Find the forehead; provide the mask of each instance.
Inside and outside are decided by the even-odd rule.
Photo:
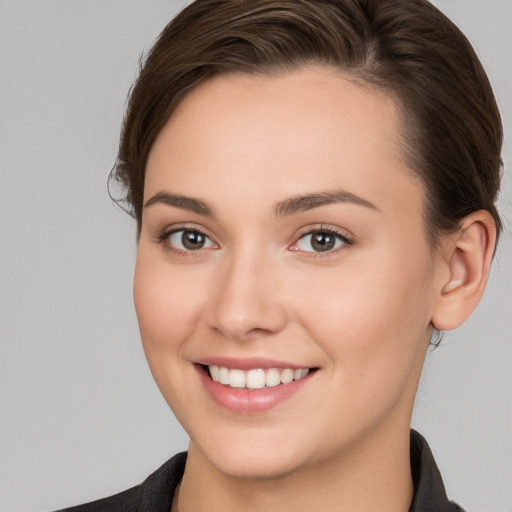
[[[405,184],[417,186],[403,160],[399,148],[399,117],[395,102],[385,94],[355,83],[348,77],[324,67],[311,67],[279,76],[220,76],[210,80],[189,93],[179,105],[157,138],[148,159],[145,193],[146,200],[163,188],[178,189],[179,193],[190,195],[217,195],[220,201],[225,199],[223,191],[235,192],[247,200],[264,198],[275,201],[287,196],[342,187],[355,195],[368,196],[392,204],[398,200]],[[387,198],[382,198],[386,182],[393,182]]]

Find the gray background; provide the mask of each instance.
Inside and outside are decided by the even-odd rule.
[[[133,221],[110,204],[106,191],[106,177],[114,161],[126,93],[136,74],[140,51],[148,47],[166,23],[186,2],[165,0],[0,0],[0,511],[45,511],[111,494],[137,483],[175,452],[186,448],[187,440],[153,383],[141,349],[131,295],[131,283],[136,246]],[[439,0],[435,3],[463,29],[478,51],[494,85],[503,115],[507,137],[504,154],[506,174],[500,205],[508,230],[503,238],[483,304],[463,328],[447,336],[441,348],[429,355],[417,398],[414,425],[426,435],[441,468],[449,494],[470,511],[512,512],[512,179],[510,170],[512,158],[512,4],[511,0]]]

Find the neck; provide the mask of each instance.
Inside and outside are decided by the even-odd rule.
[[[366,512],[378,510],[384,512],[408,512],[412,500],[413,486],[410,465],[409,442],[409,425],[404,425],[400,430],[394,425],[390,431],[371,432],[342,453],[298,471],[272,479],[241,479],[226,475],[213,466],[195,444],[191,443],[187,464],[181,487],[173,505],[173,512],[189,512],[195,510],[208,510],[212,512],[236,512],[240,510],[255,512],[272,510],[276,512],[290,512],[298,510],[344,512]]]

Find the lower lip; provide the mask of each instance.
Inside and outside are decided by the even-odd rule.
[[[285,384],[281,384],[277,386],[251,390],[247,389],[232,388],[214,381],[201,366],[197,365],[196,368],[202,383],[207,392],[216,404],[230,411],[245,414],[251,414],[264,412],[269,410],[286,401],[298,392],[309,380],[313,374],[311,373],[301,379]]]

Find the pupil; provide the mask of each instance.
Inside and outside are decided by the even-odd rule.
[[[321,232],[313,235],[312,240],[312,246],[316,251],[320,252],[324,252],[333,249],[335,245],[335,237],[329,233]]]
[[[205,242],[205,237],[201,233],[194,231],[185,231],[182,236],[182,243],[184,247],[190,250],[196,250],[202,248]]]

